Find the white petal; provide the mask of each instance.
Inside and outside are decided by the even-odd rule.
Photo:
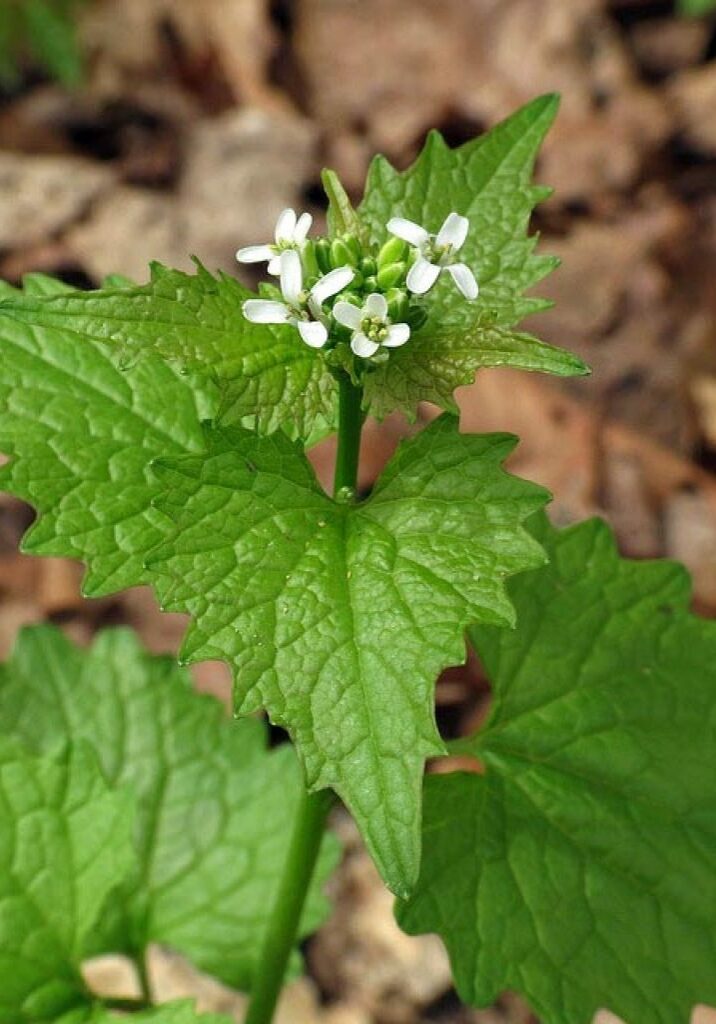
[[[304,212],[298,219],[293,234],[293,240],[297,243],[301,243],[305,240],[314,219],[310,213]]]
[[[300,320],[295,323],[303,341],[312,348],[320,348],[324,346],[328,337],[328,333],[326,327],[321,322]]]
[[[236,253],[236,257],[237,261],[247,264],[271,260],[273,255],[272,249],[270,245],[251,245],[239,249]]]
[[[410,326],[406,323],[399,323],[389,327],[387,336],[382,343],[384,347],[392,348],[401,346],[407,342],[410,336]]]
[[[281,292],[289,304],[296,304],[302,291],[303,285],[303,272],[299,254],[294,250],[289,249],[282,252],[280,256],[280,278]]]
[[[384,295],[375,292],[368,295],[365,301],[364,308],[365,313],[372,317],[377,317],[384,321],[388,312],[388,304]]]
[[[280,270],[281,266],[280,255],[276,254],[277,255],[273,255],[268,264],[267,270],[270,275],[276,276],[280,276]]]
[[[283,303],[277,301],[254,299],[243,302],[243,313],[246,319],[254,323],[270,323],[277,324],[289,322],[290,312]]]
[[[462,246],[466,238],[469,227],[469,219],[458,214],[452,211],[446,218],[436,237],[436,245],[440,246],[451,245],[455,251],[459,250]]]
[[[311,290],[312,297],[320,304],[329,298],[343,290],[353,279],[355,273],[353,269],[349,267],[341,267],[333,270],[318,280]]]
[[[333,306],[333,314],[336,320],[341,324],[355,331],[360,325],[362,318],[362,314],[360,309],[354,305],[345,301],[340,300]]]
[[[368,338],[363,332],[357,332],[353,337],[351,341],[351,349],[357,355],[364,358],[368,358],[377,352],[380,346],[376,343]]]
[[[402,239],[412,245],[419,246],[428,240],[429,234],[427,230],[421,226],[409,220],[399,217],[395,217],[388,220],[387,227],[388,232]]]
[[[476,298],[479,290],[477,282],[471,269],[465,263],[457,263],[450,265],[446,268],[452,277],[457,287],[466,299],[471,300]]]
[[[406,283],[408,290],[416,294],[424,294],[433,286],[439,275],[441,268],[420,257],[410,269],[407,276]]]
[[[282,211],[277,220],[275,231],[275,239],[277,243],[293,241],[297,221],[295,212],[292,208],[287,208]]]

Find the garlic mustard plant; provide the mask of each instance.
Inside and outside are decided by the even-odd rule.
[[[110,1024],[117,1009],[149,1024],[192,1024],[202,1019],[188,1002],[153,1008],[147,951],[153,942],[171,947],[220,980],[250,993],[247,1024],[270,1024],[283,981],[301,968],[300,944],[331,912],[322,889],[340,854],[326,821],[337,799],[350,811],[396,904],[397,921],[408,933],[437,932],[447,945],[458,993],[468,1005],[487,1006],[505,989],[521,992],[546,1024],[587,1024],[603,1008],[634,1024],[687,1024],[694,1004],[715,1005],[716,801],[716,626],[691,614],[687,574],[676,564],[622,560],[607,525],[594,521],[556,530],[544,515],[548,492],[502,468],[518,439],[460,432],[454,391],[490,365],[571,376],[588,372],[580,359],[520,329],[521,319],[546,305],[528,291],[556,265],[527,232],[532,208],[548,193],[531,182],[534,159],[558,108],[554,95],[536,99],[480,138],[453,150],[434,132],[414,164],[402,172],[376,156],[356,208],[332,171],[323,174],[328,203],[326,235],[310,237],[311,215],[283,211],[271,244],[240,249],[239,263],[266,262],[270,278],[254,293],[229,274],[153,267],[147,285],[114,276],[86,293],[36,273],[0,289],[0,484],[37,510],[22,550],[85,561],[83,592],[95,598],[135,586],[151,586],[161,607],[189,617],[180,662],[223,659],[233,671],[234,722],[169,659],[149,656],[128,631],[105,631],[84,651],[47,626],[23,632],[0,675],[0,1024]],[[473,735],[445,738],[436,723],[435,682],[442,669],[464,662],[466,641],[479,656],[494,693],[489,716]],[[413,422],[423,401],[439,413],[401,444],[366,495],[357,487],[363,421],[397,412]],[[85,957],[116,951],[134,959],[142,991],[117,1001],[89,991],[81,970]],[[331,433],[336,436],[335,477],[329,494],[317,480],[305,448]],[[265,718],[285,729],[291,741],[269,750]]]

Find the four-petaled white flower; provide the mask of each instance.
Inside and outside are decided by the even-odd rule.
[[[388,222],[386,230],[418,249],[418,256],[408,273],[406,283],[408,290],[419,295],[425,294],[434,284],[442,271],[447,271],[464,297],[471,300],[478,296],[478,285],[472,270],[464,263],[458,261],[454,258],[464,244],[469,226],[468,219],[452,211],[446,218],[437,235],[432,235],[423,227],[405,218],[395,217]]]
[[[293,250],[300,252],[304,245],[313,220],[311,214],[303,213],[298,217],[293,209],[287,208],[279,215],[275,229],[275,240],[274,244],[254,245],[246,246],[237,251],[236,258],[240,263],[254,263],[268,261],[268,273],[276,276],[280,274],[280,257],[282,252]]]
[[[308,292],[304,291],[301,259],[295,248],[282,251],[280,258],[280,285],[284,301],[253,299],[243,302],[243,312],[246,319],[254,323],[291,324],[297,328],[303,341],[312,348],[322,348],[328,339],[327,317],[322,308],[323,302],[341,291],[352,281],[355,271],[349,267],[337,268],[320,278]]]
[[[362,309],[346,301],[337,301],[333,309],[333,315],[338,322],[352,330],[351,348],[356,355],[367,358],[375,354],[381,346],[389,348],[400,347],[408,341],[411,329],[407,323],[392,324],[388,314],[388,304],[385,296],[379,293],[372,293],[367,296]]]

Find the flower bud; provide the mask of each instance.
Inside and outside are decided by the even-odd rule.
[[[408,253],[408,246],[402,239],[395,237],[391,237],[382,247],[379,253],[377,262],[379,270],[394,263],[404,260]]]
[[[305,273],[305,277],[308,281],[319,277],[321,272],[316,254],[315,246],[312,241],[307,241],[304,245],[301,252],[301,256]]]
[[[361,295],[353,290],[341,292],[339,297],[341,301],[345,301],[360,308],[362,305],[363,299]],[[352,281],[350,286],[354,286],[354,281]]]
[[[364,284],[366,290],[370,292],[374,292],[378,290],[378,284],[377,279],[375,275],[372,275],[365,277]]]
[[[314,247],[317,263],[322,273],[328,273],[332,268],[331,264],[330,243],[327,238],[320,238],[314,242]]]
[[[341,236],[341,239],[346,246],[351,250],[356,261],[359,261],[363,253],[362,247],[357,237],[347,233]]]
[[[386,299],[388,303],[389,314],[393,323],[405,322],[408,314],[409,306],[409,299],[407,294],[403,289],[393,288],[386,293]]]
[[[370,257],[363,257],[360,262],[359,266],[364,275],[368,276],[375,275],[377,270],[376,261]]]
[[[332,267],[337,268],[345,266],[358,266],[358,260],[354,252],[342,239],[338,238],[333,240],[330,247]]]
[[[385,291],[397,285],[405,276],[407,268],[405,262],[401,261],[383,266],[378,272],[377,277],[378,286]]]

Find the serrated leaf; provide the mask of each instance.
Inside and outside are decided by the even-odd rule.
[[[397,172],[383,156],[374,159],[368,178],[366,194],[358,212],[377,244],[387,238],[386,225],[391,216],[403,216],[436,233],[447,215],[454,211],[468,218],[471,226],[459,257],[474,270],[481,289],[477,301],[467,302],[444,275],[428,296],[428,322],[369,379],[365,397],[381,415],[397,402],[411,416],[420,400],[431,400],[448,409],[453,407],[452,392],[457,385],[470,383],[480,366],[507,365],[567,375],[585,373],[586,367],[578,358],[511,330],[523,317],[548,305],[543,299],[525,297],[523,293],[549,273],[557,263],[553,258],[535,254],[536,237],[527,234],[531,211],[548,192],[531,184],[532,168],[541,143],[556,114],[558,99],[554,96],[539,97],[481,137],[451,150],[437,132],[432,132],[416,162],[404,173]]]
[[[134,792],[137,810],[134,834],[138,870],[114,902],[92,950],[142,956],[148,944],[155,941],[181,951],[200,968],[239,988],[250,988],[269,915],[276,898],[302,782],[293,752],[287,745],[268,753],[265,727],[258,719],[231,723],[216,700],[196,693],[187,674],[170,659],[147,655],[129,630],[113,630],[100,634],[89,651],[78,650],[54,627],[40,627],[21,631],[11,662],[0,668],[0,729],[43,751],[80,740],[93,745],[108,783]],[[336,843],[326,841],[304,915],[300,937],[319,926],[329,907],[320,890],[336,858]]]
[[[442,666],[463,660],[462,630],[469,621],[505,621],[511,614],[501,586],[505,575],[534,565],[539,554],[518,523],[543,500],[542,493],[502,475],[498,464],[514,443],[510,438],[460,438],[452,420],[441,421],[397,458],[371,501],[354,510],[335,506],[319,489],[307,463],[285,436],[266,442],[241,429],[213,435],[216,449],[207,460],[192,391],[163,364],[144,360],[123,374],[102,345],[62,329],[27,325],[14,312],[3,319],[8,303],[0,306],[0,345],[2,349],[0,447],[14,457],[0,472],[0,485],[32,502],[40,514],[24,548],[33,552],[82,558],[90,566],[84,590],[96,594],[152,581],[163,605],[180,602],[201,619],[188,641],[188,656],[228,658],[241,676],[239,702],[245,711],[266,701],[273,716],[296,735],[312,786],[335,786],[352,807],[391,886],[405,892],[416,876],[419,851],[420,779],[424,757],[440,749],[433,721],[433,679]],[[278,576],[245,568],[261,551],[246,555],[236,568],[233,546],[244,541],[226,533],[221,511],[189,502],[193,518],[185,521],[168,487],[149,471],[152,457],[179,456],[181,488],[194,487],[188,472],[211,471],[225,460],[244,488],[231,495],[220,482],[210,481],[217,501],[236,501],[234,526],[244,529],[243,504],[250,498],[248,523],[266,509],[267,494],[253,494],[254,451],[268,460],[261,484],[289,500],[275,521],[293,517],[313,535],[284,536],[285,547],[269,553],[290,577],[295,558],[301,568],[291,588],[293,621],[284,620]],[[320,588],[306,613],[296,586],[312,566],[300,556],[304,546],[315,555]],[[172,577],[190,553],[207,582],[206,596],[197,594],[195,570],[175,588]],[[334,592],[341,600],[325,634],[314,617],[323,606],[331,612]],[[461,497],[454,516],[443,516],[447,484]],[[186,528],[187,547],[161,545],[162,538]],[[355,595],[365,596],[371,607],[353,627]],[[482,530],[485,540],[473,551],[466,542],[465,531]],[[306,659],[313,676],[296,675],[292,657]],[[349,584],[340,560],[356,562],[355,582]],[[321,512],[316,520],[304,517],[301,502],[310,495],[309,509]],[[391,531],[414,524],[416,531],[399,541]],[[313,728],[312,713],[319,704],[326,717]],[[379,709],[391,708],[384,722],[372,721]],[[427,656],[422,658],[423,633],[431,633]],[[332,529],[315,528],[324,511]],[[203,529],[204,551],[191,551]],[[283,678],[278,680],[270,661],[273,652]],[[464,563],[480,573],[466,581]],[[405,707],[405,727],[394,724]],[[321,537],[331,538],[325,557]],[[44,303],[71,301],[61,295]]]
[[[34,758],[19,752],[13,744],[0,743],[0,1018],[6,1024],[22,1024],[53,1018],[87,996],[79,968],[84,940],[96,921],[109,893],[126,877],[133,865],[131,834],[133,819],[131,798],[127,791],[110,791],[90,751],[82,746],[72,749],[62,761]]]
[[[162,460],[156,467],[165,491],[156,504],[175,524],[175,532],[150,555],[149,566],[164,607],[188,611],[194,618],[181,652],[187,660],[225,659],[234,671],[237,710],[245,714],[266,707],[273,721],[286,727],[296,743],[311,788],[333,787],[349,805],[390,887],[405,892],[415,880],[419,853],[420,792],[424,758],[443,750],[433,719],[433,681],[442,667],[464,661],[463,628],[472,621],[510,622],[513,614],[502,585],[505,576],[540,563],[542,551],[520,527],[521,520],[546,500],[545,491],[504,474],[500,465],[516,441],[508,435],[462,436],[453,418],[443,417],[401,448],[379,480],[369,500],[355,507],[334,503],[321,490],[304,455],[281,434],[262,439],[238,428],[208,433],[206,455]]]
[[[33,272],[24,275],[22,279],[23,286],[22,290],[26,296],[42,296],[64,294],[75,292],[75,288],[55,277],[39,272]]]
[[[547,344],[528,334],[489,324],[467,330],[460,326],[452,327],[447,324],[419,332],[403,347],[392,351],[388,362],[378,367],[365,378],[366,403],[373,415],[381,419],[396,409],[402,409],[409,414],[414,413],[417,394],[421,401],[430,401],[445,409],[456,410],[458,406],[452,394],[457,387],[472,383],[477,368],[504,366],[526,370],[547,372],[560,376],[582,375],[586,369],[579,358],[564,350]],[[479,345],[474,344],[479,334]]]
[[[36,554],[62,553],[85,561],[89,569],[83,586],[86,594],[95,596],[144,582],[143,564],[148,552],[163,536],[168,523],[151,505],[156,488],[148,466],[157,455],[203,450],[201,418],[211,414],[211,397],[198,391],[159,359],[149,358],[123,372],[107,347],[71,331],[29,324],[0,305],[0,450],[14,458],[0,470],[0,487],[34,504],[40,516],[26,537],[23,550]],[[68,300],[69,295],[26,301],[30,304]]]
[[[632,1024],[687,1024],[694,1003],[716,1004],[714,908],[716,904],[716,668],[716,625],[689,614],[690,581],[681,567],[665,562],[637,563],[619,559],[609,529],[594,521],[560,532],[541,522],[534,529],[550,555],[550,565],[509,584],[519,623],[515,632],[475,629],[471,635],[494,687],[494,707],[486,728],[468,746],[486,763],[487,776],[458,774],[429,778],[426,791],[425,860],[414,898],[400,908],[400,922],[409,932],[438,931],[447,943],[460,993],[466,1001],[482,1007],[506,988],[523,993],[546,1024],[590,1024],[597,1008],[607,1008]]]
[[[237,281],[223,274],[214,277],[200,265],[193,276],[154,264],[150,284],[131,287],[124,285],[96,291],[6,301],[0,308],[0,340],[11,329],[13,320],[35,331],[57,330],[74,335],[75,342],[101,343],[129,361],[152,354],[166,359],[183,371],[202,375],[220,392],[221,404],[217,414],[226,424],[252,418],[261,430],[268,432],[287,424],[305,438],[322,418],[334,418],[335,384],[320,353],[305,345],[291,326],[254,325],[244,318],[241,303],[252,295]]]

